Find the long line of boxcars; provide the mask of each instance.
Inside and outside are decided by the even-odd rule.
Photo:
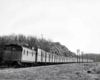
[[[77,58],[75,57],[67,57],[58,55],[54,53],[50,53],[38,48],[34,49],[30,49],[26,47],[15,44],[11,44],[9,45],[5,45],[5,46],[4,48],[0,50],[0,62],[1,64],[12,65],[24,66],[29,65],[40,64],[44,64],[44,63],[46,64],[51,63],[55,64],[53,63],[62,63],[73,62],[77,62]],[[87,62],[87,59],[80,59],[80,62]],[[93,60],[88,60],[88,62],[93,62]]]

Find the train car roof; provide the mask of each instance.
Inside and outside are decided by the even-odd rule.
[[[4,46],[10,46],[21,47],[20,45],[16,44],[8,44]]]
[[[9,45],[5,45],[5,47],[10,46],[20,47],[22,49],[33,50],[31,49],[26,47],[16,44],[7,44]]]

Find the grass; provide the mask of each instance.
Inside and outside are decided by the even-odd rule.
[[[15,79],[19,80],[21,79],[22,80],[92,80],[91,78],[85,70],[84,67],[90,66],[91,65],[84,66],[83,64],[79,64],[75,63],[76,64],[67,64],[55,65],[45,66],[35,67],[19,68],[15,68],[17,69],[12,68],[0,70],[0,79],[6,79],[9,80],[7,79],[11,80],[9,79],[17,80]]]

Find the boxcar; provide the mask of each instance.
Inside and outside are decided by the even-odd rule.
[[[34,63],[35,61],[36,55],[36,51],[23,47],[22,48],[22,56],[21,54],[22,58],[21,56],[21,62],[26,63]]]
[[[49,63],[49,54],[50,53],[46,52],[46,63]]]
[[[37,51],[37,62],[41,62],[42,59],[41,54],[42,56],[41,52],[41,49],[38,48]]]

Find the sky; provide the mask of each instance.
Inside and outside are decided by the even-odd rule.
[[[79,49],[85,53],[100,53],[100,12],[100,0],[0,0],[0,36],[7,35],[9,35],[13,33],[18,34],[22,34],[26,36],[30,35],[40,37],[43,35],[43,38],[50,39],[55,42],[59,42],[63,45],[64,45],[70,50],[76,53],[76,50]]]

